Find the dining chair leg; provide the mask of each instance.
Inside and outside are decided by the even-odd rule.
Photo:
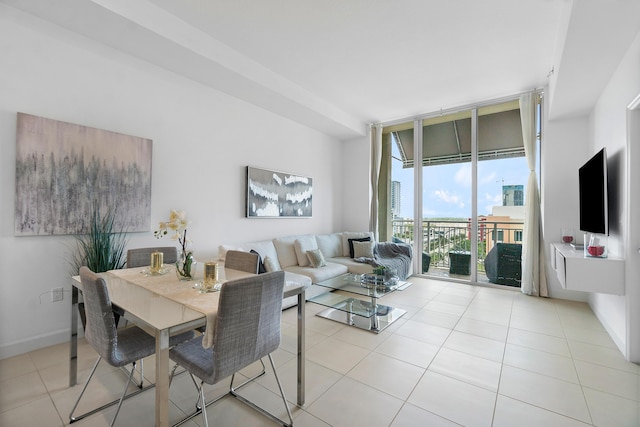
[[[84,385],[82,390],[69,415],[69,422],[70,424],[81,420],[88,416],[114,405],[118,403],[120,408],[123,398],[118,399],[120,400],[114,400],[99,407],[77,416],[73,416],[83,395],[85,392],[89,383],[93,376],[99,363],[102,359],[102,357],[98,357]],[[127,371],[128,379],[126,383],[125,382],[124,393],[126,393],[130,382],[131,383],[138,387],[138,383],[134,381],[133,374],[135,370],[135,363],[134,363],[130,372],[125,366],[123,370]],[[149,389],[150,388],[156,385],[151,384],[134,392],[133,392],[125,398],[132,397]]]
[[[128,387],[130,382],[132,382],[132,379],[135,369],[136,362],[133,362],[133,365],[127,381],[125,384],[124,388],[117,407],[116,412],[110,424],[110,427],[114,427],[115,421],[118,415],[125,397]]]
[[[103,357],[99,356],[96,361],[83,387],[80,394],[77,399],[69,415],[69,420],[71,424],[81,418],[76,419],[73,415],[90,381],[96,370],[96,369],[102,358]]]
[[[204,423],[204,427],[208,427],[208,419],[206,411],[206,405],[204,393],[204,381],[202,381],[199,388],[199,394],[201,402],[201,410]]]
[[[293,421],[289,406],[286,399],[285,394],[278,376],[274,363],[272,356],[271,357],[271,354],[268,355],[273,372],[282,398],[290,423],[289,425],[293,426]]]
[[[140,359],[139,371],[140,373],[140,381],[138,386],[141,390],[143,387],[143,383],[144,379],[143,374],[144,376],[144,359]]]
[[[271,355],[270,353],[269,356],[270,363],[277,382],[280,393],[284,403],[289,420],[289,423],[288,423],[262,408],[251,401],[240,395],[235,391],[249,382],[247,381],[243,382],[240,386],[233,388],[233,379],[236,374],[232,375],[230,391],[229,392],[232,396],[251,407],[284,426],[292,427],[293,423],[292,416],[282,387]],[[263,374],[260,374],[253,378],[261,376]],[[261,363],[264,365],[261,359]]]
[[[236,390],[241,388],[247,384],[264,375],[265,375],[266,371],[266,367],[262,359],[259,359],[260,362],[262,366],[262,368],[261,372],[250,378],[246,380],[242,383],[239,385],[235,387],[233,387],[233,382],[235,377],[235,373],[233,374],[232,374],[230,391],[231,390]]]

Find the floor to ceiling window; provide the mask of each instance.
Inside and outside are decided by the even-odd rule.
[[[524,214],[524,198],[529,171],[525,160],[518,98],[510,100],[474,106],[457,111],[437,114],[410,121],[388,125],[383,128],[383,158],[380,183],[380,218],[384,217],[379,230],[381,239],[400,241],[411,244],[419,255],[415,265],[425,275],[474,282],[519,286]]]

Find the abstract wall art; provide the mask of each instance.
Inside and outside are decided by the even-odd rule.
[[[150,222],[152,140],[49,119],[18,112],[16,140],[15,236],[85,234],[93,211],[96,207],[103,214],[111,209],[115,215],[115,229],[129,232],[149,231]]]
[[[312,217],[312,178],[281,172],[256,168],[247,166],[247,217],[251,218],[262,217]]]

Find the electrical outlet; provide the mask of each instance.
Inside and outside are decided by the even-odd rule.
[[[62,301],[63,299],[63,289],[64,288],[61,287],[57,288],[52,288],[51,291],[51,301],[54,302]]]

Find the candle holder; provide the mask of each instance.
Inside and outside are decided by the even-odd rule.
[[[204,276],[202,288],[204,292],[218,291],[220,289],[219,274],[219,267],[218,263],[214,262],[206,262],[204,265]]]
[[[150,263],[150,267],[149,269],[152,274],[159,274],[163,266],[163,253],[158,251],[151,253]]]

